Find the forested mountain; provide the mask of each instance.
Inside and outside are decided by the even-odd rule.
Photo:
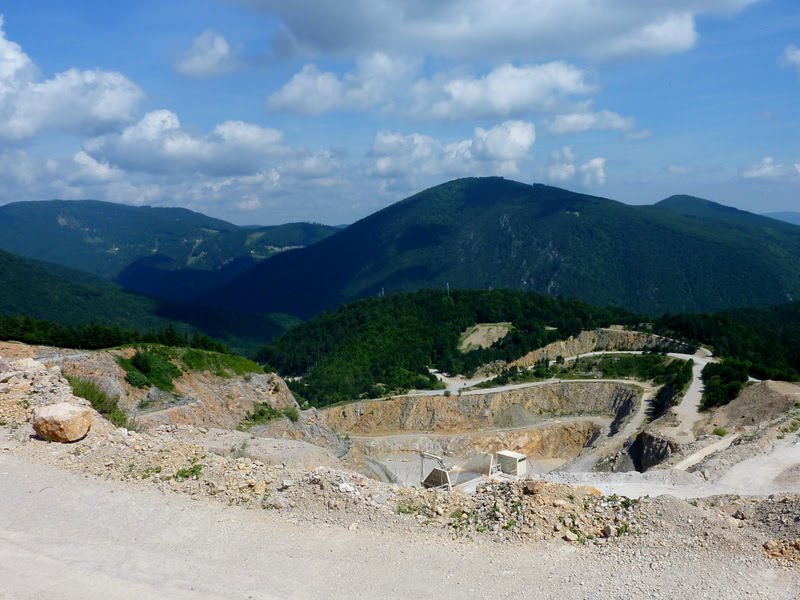
[[[218,285],[267,257],[283,250],[312,244],[337,231],[334,227],[308,223],[297,223],[265,227],[241,227],[182,208],[137,207],[98,201],[54,201],[20,202],[0,206],[0,249],[26,257],[62,265],[118,281],[126,288],[161,297],[186,299],[211,285]]]
[[[237,351],[249,352],[283,332],[297,321],[282,315],[261,315],[206,307],[177,302],[160,301],[126,291],[113,283],[94,275],[56,265],[26,259],[0,250],[0,316],[24,316],[69,326],[87,324],[119,327],[144,333],[171,326],[180,332],[187,333],[197,330],[224,341]]]
[[[124,291],[117,286],[98,277],[56,266],[37,263],[0,250],[0,314],[11,315],[24,315],[38,319],[51,320],[67,325],[94,322],[120,326],[125,328],[154,329],[168,325],[170,320],[158,315],[158,302]]]
[[[357,298],[428,288],[512,288],[580,299],[598,305],[612,305],[650,314],[685,311],[711,311],[733,307],[778,304],[800,297],[800,227],[687,196],[673,197],[652,206],[635,206],[539,184],[529,185],[494,177],[460,179],[426,190],[370,216],[311,246],[274,256],[242,274],[215,292],[213,300],[221,305],[271,312],[285,312],[305,318]]]

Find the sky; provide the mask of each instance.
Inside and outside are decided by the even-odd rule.
[[[540,182],[635,204],[650,204],[674,194],[691,194],[754,212],[800,211],[800,14],[796,0],[355,0],[114,0],[1,0],[0,5],[0,204],[21,200],[96,199],[137,205],[182,206],[240,224],[275,224],[300,220],[345,225],[433,185],[464,176],[498,175],[524,182]]]

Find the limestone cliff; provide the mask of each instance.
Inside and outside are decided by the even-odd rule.
[[[512,362],[512,365],[523,367],[533,366],[539,359],[555,360],[558,356],[567,357],[572,357],[596,351],[640,351],[651,350],[684,352],[689,349],[686,345],[660,336],[641,332],[610,328],[604,328],[587,331],[583,331],[576,337],[571,337],[565,340],[554,342],[542,348],[535,350]]]
[[[538,416],[578,415],[601,415],[617,418],[622,410],[630,411],[637,393],[635,386],[606,382],[559,382],[540,384],[499,392],[469,392],[459,396],[404,396],[381,400],[369,400],[320,410],[320,415],[334,431],[356,435],[377,435],[410,432],[455,433],[505,427],[524,426],[536,421]]]

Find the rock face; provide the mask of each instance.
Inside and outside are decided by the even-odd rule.
[[[119,406],[142,427],[153,428],[162,425],[192,425],[200,427],[232,429],[238,426],[244,418],[253,412],[258,403],[268,404],[278,410],[291,407],[298,408],[296,401],[283,380],[275,374],[250,374],[244,377],[219,377],[212,373],[191,371],[182,373],[174,382],[175,389],[174,393],[163,392],[155,388],[135,388],[125,382],[125,372],[118,364],[116,358],[119,351],[92,352],[75,360],[64,361],[63,366],[65,373],[93,381],[99,388],[110,396],[119,398]],[[131,355],[133,350],[127,350],[127,356]]]
[[[495,428],[522,427],[534,424],[541,416],[582,415],[607,416],[618,419],[635,405],[636,390],[633,386],[604,382],[557,382],[497,392],[471,392],[458,396],[404,396],[381,400],[369,400],[321,410],[320,415],[334,431],[356,435],[382,435],[409,432],[457,433]]]
[[[92,423],[91,412],[87,408],[64,402],[34,409],[32,424],[37,434],[44,439],[55,442],[68,443],[77,441],[86,436]]]
[[[656,465],[662,463],[674,452],[678,449],[679,445],[672,441],[654,434],[647,432],[641,432],[630,446],[629,453],[634,464],[635,469],[640,472],[644,472]]]
[[[470,456],[480,452],[495,453],[500,450],[513,448],[533,460],[551,459],[555,458],[569,460],[577,457],[586,445],[590,443],[601,433],[603,423],[587,420],[565,423],[558,423],[526,429],[496,432],[474,432],[466,434],[442,435],[403,435],[380,437],[355,437],[351,439],[353,446],[369,456],[424,451],[439,455],[458,456]]]
[[[660,336],[641,332],[605,328],[582,332],[576,337],[571,337],[566,340],[555,342],[544,347],[533,351],[513,362],[512,365],[523,367],[533,366],[537,361],[543,358],[554,361],[558,356],[571,357],[597,351],[636,351],[651,350],[684,352],[689,349],[686,345]]]

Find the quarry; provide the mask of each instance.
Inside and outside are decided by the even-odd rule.
[[[538,547],[555,561],[562,547],[576,548],[589,573],[607,560],[624,561],[647,555],[652,565],[684,560],[693,553],[713,553],[712,569],[723,569],[734,554],[747,578],[772,597],[791,597],[789,582],[797,583],[800,560],[800,438],[800,385],[754,380],[734,402],[715,410],[699,412],[698,381],[692,381],[674,406],[655,419],[649,411],[659,388],[650,382],[625,379],[556,379],[483,387],[465,380],[448,389],[352,402],[319,409],[301,410],[284,381],[273,373],[238,375],[185,370],[170,393],[128,385],[119,359],[131,356],[132,349],[82,352],[3,342],[0,346],[0,466],[5,498],[13,498],[7,472],[41,473],[44,481],[77,478],[99,482],[88,489],[117,489],[127,495],[149,494],[168,507],[190,500],[191,510],[211,504],[237,511],[235,519],[249,522],[253,511],[269,522],[249,527],[308,528],[365,537],[365,555],[375,556],[375,536],[388,536],[424,555],[429,544],[490,545],[489,555],[506,561],[507,548]],[[654,335],[608,330],[590,331],[519,360],[522,365],[563,357],[658,351],[700,366],[715,359],[706,350],[691,354]],[[90,424],[77,442],[45,442],[39,422],[46,409],[64,405],[85,414]],[[114,426],[74,393],[66,377],[88,380],[116,397],[132,428]],[[284,416],[256,424],[246,421],[263,404]],[[630,589],[651,590],[652,581],[632,580]],[[707,589],[702,581],[688,578],[695,591]],[[34,553],[35,540],[17,542]],[[5,517],[0,524],[7,532],[16,529]],[[433,565],[444,559],[428,556]]]

